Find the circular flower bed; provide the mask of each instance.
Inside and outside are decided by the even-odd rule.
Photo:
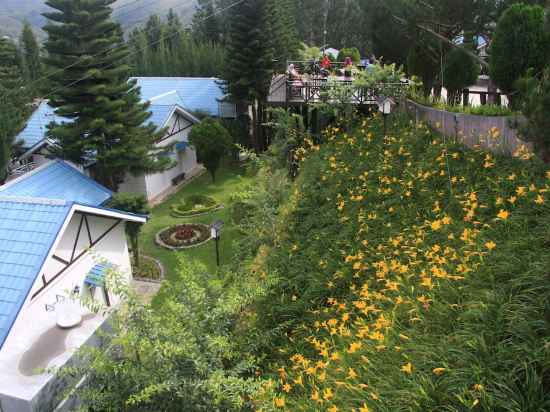
[[[156,237],[156,242],[161,246],[172,250],[189,248],[203,244],[210,239],[210,230],[209,226],[201,224],[182,224],[167,228],[159,232]]]
[[[161,263],[157,260],[149,256],[141,255],[140,258],[140,264],[138,267],[135,263],[135,260],[132,258],[131,262],[132,266],[132,271],[134,279],[148,281],[161,281],[164,277],[164,269]]]
[[[202,195],[191,195],[179,204],[172,206],[172,213],[171,213],[173,217],[190,217],[205,214],[218,209],[222,207],[216,200],[208,196]]]

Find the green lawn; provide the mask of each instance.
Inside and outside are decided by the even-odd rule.
[[[154,241],[156,235],[160,230],[178,223],[197,223],[210,224],[219,218],[225,222],[220,241],[221,264],[228,262],[231,256],[231,249],[233,241],[238,238],[239,233],[232,224],[229,212],[230,196],[252,181],[252,178],[244,175],[244,170],[234,167],[224,167],[217,172],[215,184],[213,183],[209,172],[204,174],[184,187],[161,204],[153,208],[149,221],[143,227],[140,240],[140,245],[144,254],[155,257],[161,261],[166,271],[166,279],[171,280],[177,273],[177,264],[180,256],[186,259],[195,259],[203,263],[212,273],[216,271],[215,242],[211,241],[199,247],[178,251],[167,250],[156,245]],[[179,202],[185,197],[192,194],[202,194],[210,196],[225,205],[224,209],[201,216],[192,218],[175,218],[170,215],[171,206]]]

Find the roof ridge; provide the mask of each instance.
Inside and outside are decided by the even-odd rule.
[[[113,192],[109,189],[95,180],[83,173],[75,167],[70,164],[67,162],[61,159],[56,159],[56,162],[58,162],[63,166],[77,172],[80,176],[86,180],[87,180],[93,184],[104,192],[112,196]]]
[[[54,206],[66,206],[73,203],[62,199],[52,199],[36,197],[24,196],[5,196],[0,195],[0,202],[22,203],[27,204],[38,204]]]

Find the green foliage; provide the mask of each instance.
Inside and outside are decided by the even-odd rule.
[[[351,58],[354,64],[359,64],[361,59],[361,56],[359,50],[355,47],[351,47],[349,48],[345,48],[341,49],[339,53],[337,58],[339,63],[340,62],[344,62],[347,57]]]
[[[496,156],[447,142],[424,126],[398,119],[390,136],[384,138],[380,119],[364,119],[356,129],[344,132],[332,127],[325,136],[327,143],[318,151],[310,150],[288,200],[279,207],[272,235],[265,240],[250,268],[273,282],[263,298],[256,300],[254,327],[271,334],[266,346],[267,398],[258,408],[286,403],[280,410],[312,410],[336,407],[340,410],[366,408],[376,411],[470,410],[473,406],[482,411],[538,410],[550,407],[550,398],[546,389],[548,353],[543,347],[550,334],[545,315],[550,293],[547,278],[548,201],[546,170],[536,160],[526,161]],[[506,200],[516,195],[513,205]]]
[[[221,160],[227,153],[231,146],[231,137],[228,132],[219,121],[208,118],[193,127],[189,135],[189,142],[194,147],[197,152],[198,161],[201,162],[210,173],[214,182],[215,180],[215,174],[220,165]]]
[[[321,50],[319,47],[315,46],[307,46],[306,44],[302,44],[302,48],[300,54],[300,59],[303,61],[309,61],[317,59],[320,59],[321,55]],[[332,58],[331,61],[333,61]]]
[[[96,179],[106,186],[115,190],[128,173],[135,175],[157,172],[166,169],[170,163],[169,159],[158,157],[155,142],[165,134],[151,123],[145,125],[151,114],[147,111],[148,103],[142,103],[135,81],[128,81],[129,67],[124,63],[128,55],[120,26],[110,19],[112,0],[94,0],[83,2],[67,2],[63,0],[50,0],[46,3],[53,10],[44,14],[50,21],[43,29],[49,34],[44,48],[48,51],[46,62],[53,70],[51,78],[53,92],[49,102],[59,116],[75,120],[71,123],[53,124],[48,125],[48,135],[59,144],[58,155],[79,164],[87,163],[92,152],[95,159],[94,171]]]
[[[127,299],[126,308],[113,314],[111,322],[113,329],[112,338],[106,349],[84,349],[82,354],[89,361],[71,368],[68,372],[78,376],[87,375],[86,384],[76,391],[83,403],[82,410],[143,411],[153,410],[164,411],[240,411],[251,410],[250,395],[256,391],[257,385],[252,377],[254,369],[254,360],[231,334],[235,319],[243,306],[247,304],[247,298],[240,295],[241,290],[230,285],[216,285],[211,276],[202,266],[189,264],[181,259],[177,278],[163,288],[164,302],[161,311],[142,306],[130,293]]]
[[[186,197],[181,203],[172,206],[172,211],[171,215],[174,217],[188,217],[200,214],[205,214],[214,210],[218,209],[220,205],[216,200],[209,196],[198,194]]]
[[[511,116],[516,115],[518,113],[505,106],[500,106],[492,104],[485,105],[481,106],[468,106],[456,105],[436,104],[434,107],[452,112],[483,116]]]
[[[109,207],[139,215],[148,215],[150,211],[146,197],[140,194],[124,193],[116,193],[109,202]],[[139,249],[139,236],[142,228],[142,224],[134,222],[125,222],[125,228],[126,232],[132,244],[132,251],[135,264],[139,267],[141,263]]]
[[[271,79],[274,51],[271,47],[273,41],[268,38],[271,22],[266,14],[265,1],[246,0],[231,9],[229,40],[227,44],[227,57],[223,77],[228,83],[228,91],[236,101],[253,102],[257,99],[263,100],[267,94]]]
[[[14,154],[16,147],[15,137],[20,130],[23,124],[24,118],[27,114],[26,106],[30,98],[27,92],[24,88],[24,80],[21,75],[22,71],[18,54],[15,44],[8,39],[0,37],[0,184],[5,182],[8,175],[8,169]]]
[[[220,26],[221,26],[220,17],[216,13],[214,2],[206,0],[198,0],[197,8],[193,17],[192,26],[193,36],[196,38],[208,43],[216,43],[220,41],[221,30]]]
[[[299,54],[300,44],[297,37],[296,24],[296,0],[265,0],[266,29],[268,34],[269,45],[274,63],[274,69],[280,72],[285,72],[287,65],[287,61],[295,59]]]
[[[411,48],[407,57],[407,70],[409,74],[416,75],[422,79],[423,91],[424,96],[426,97],[430,96],[436,79],[437,79],[440,71],[439,62],[434,61],[433,56],[423,44],[416,43],[418,44]]]
[[[525,139],[534,143],[536,149],[541,155],[543,159],[546,163],[550,162],[550,137],[548,132],[550,129],[550,118],[549,114],[550,102],[550,67],[547,67],[539,77],[535,77],[531,70],[526,77],[521,79],[518,86],[522,94],[522,110],[523,114],[527,120],[526,124],[521,125],[520,130]]]
[[[136,264],[135,260],[132,260],[132,276],[135,278],[140,278],[150,280],[161,280],[161,271],[158,265],[152,258],[140,256],[139,264]]]
[[[516,90],[515,84],[518,79],[526,74],[528,69],[532,68],[538,74],[549,61],[550,51],[550,34],[544,29],[545,17],[544,9],[538,6],[532,6],[519,3],[511,6],[499,19],[491,46],[490,71],[491,77],[499,87],[506,93],[512,93]],[[512,99],[515,106],[517,99]]]
[[[225,56],[225,52],[222,46],[207,36],[196,34],[191,34],[185,30],[181,22],[172,10],[164,21],[155,15],[151,16],[144,27],[135,29],[129,34],[128,45],[131,52],[130,59],[132,75],[139,76],[180,76],[211,77],[220,76]]]
[[[25,69],[26,79],[31,82],[34,82],[42,76],[42,66],[40,54],[40,48],[33,31],[29,23],[25,23],[20,39],[20,43],[22,47],[22,59]],[[40,85],[35,85],[34,88],[36,88]]]
[[[453,49],[447,56],[445,62],[443,84],[446,88],[448,93],[448,103],[451,105],[459,104],[462,90],[476,83],[477,80],[480,73],[480,65],[471,57],[461,49]]]

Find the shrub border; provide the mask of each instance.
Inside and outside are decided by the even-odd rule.
[[[208,214],[216,211],[224,209],[224,205],[220,203],[210,208],[207,208],[203,209],[199,212],[192,210],[191,210],[186,213],[177,212],[176,210],[172,209],[170,213],[171,216],[175,218],[187,218],[196,217]]]

